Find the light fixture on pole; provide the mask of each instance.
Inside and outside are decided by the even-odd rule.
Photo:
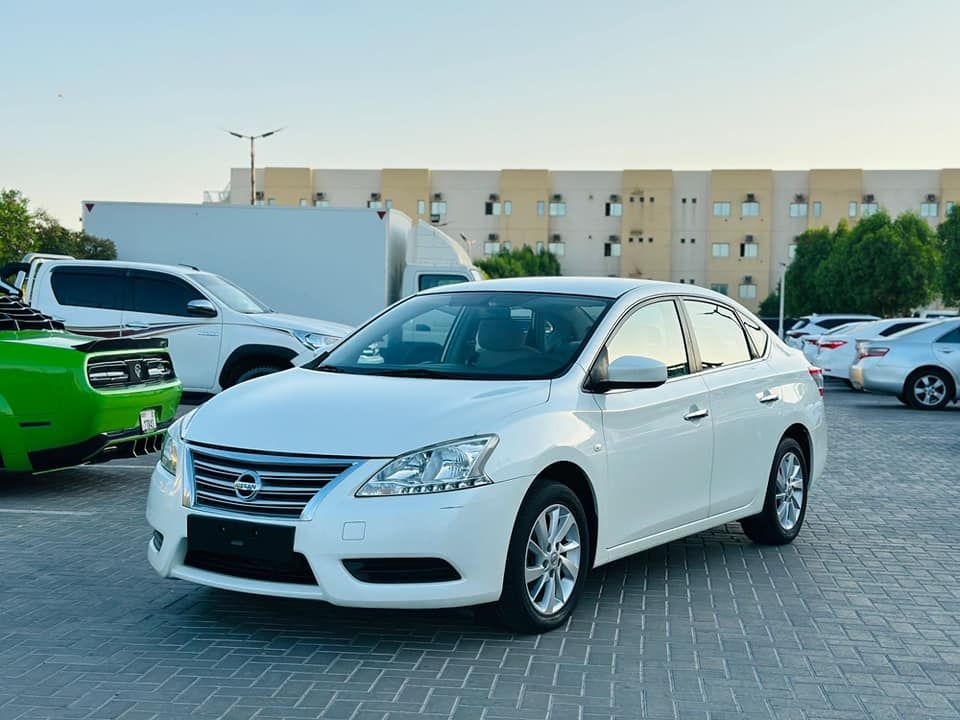
[[[246,135],[228,130],[224,130],[230,135],[242,139],[248,139],[250,142],[250,204],[255,205],[255,140],[262,139],[271,136],[286,128],[282,127],[257,135]]]

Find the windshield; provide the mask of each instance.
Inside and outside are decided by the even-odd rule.
[[[196,282],[211,293],[221,302],[232,310],[246,314],[253,314],[271,312],[270,308],[239,287],[219,276],[205,273],[189,276]]]
[[[572,295],[514,292],[478,292],[421,294],[399,304],[344,341],[321,361],[307,366],[317,370],[361,374],[468,379],[543,379],[559,376],[570,367],[611,303],[611,299]]]

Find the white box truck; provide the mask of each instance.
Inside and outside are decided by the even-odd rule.
[[[218,205],[85,201],[82,206],[83,230],[93,235],[110,239],[116,244],[119,261],[190,265],[229,278],[277,311],[356,325],[405,296],[436,285],[482,279],[464,248],[437,228],[395,210]]]

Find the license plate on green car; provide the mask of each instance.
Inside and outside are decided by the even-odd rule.
[[[151,408],[146,410],[141,411],[139,415],[141,432],[146,433],[151,433],[157,431],[157,416],[156,409]]]

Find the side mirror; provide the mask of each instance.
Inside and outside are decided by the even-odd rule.
[[[193,316],[213,318],[218,315],[217,310],[213,303],[206,299],[196,299],[188,302],[187,307],[188,314]]]
[[[618,389],[654,388],[664,384],[668,378],[667,366],[662,362],[652,358],[641,356],[622,356],[609,364],[603,377],[598,377],[592,384],[592,390],[603,392]]]

